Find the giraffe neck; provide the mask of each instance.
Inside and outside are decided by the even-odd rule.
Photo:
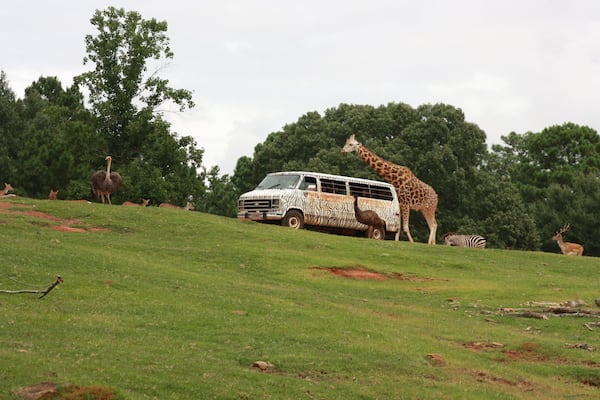
[[[361,144],[358,148],[358,153],[361,158],[382,177],[387,181],[397,187],[403,185],[415,176],[409,168],[392,163],[380,157]]]

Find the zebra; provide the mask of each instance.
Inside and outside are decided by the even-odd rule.
[[[473,248],[485,248],[486,244],[486,239],[479,235],[463,235],[450,232],[443,235],[442,238],[446,245]]]

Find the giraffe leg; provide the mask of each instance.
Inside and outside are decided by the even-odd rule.
[[[414,242],[409,229],[409,222],[410,208],[407,206],[401,206],[401,210],[403,226],[403,230],[406,234],[410,242]]]
[[[436,238],[437,224],[435,216],[435,209],[428,209],[422,211],[428,225],[430,232],[428,243],[430,245],[435,245],[436,243]]]

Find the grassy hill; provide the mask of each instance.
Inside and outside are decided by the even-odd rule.
[[[465,249],[405,242],[379,241],[294,230],[179,210],[12,198],[0,201],[0,235],[2,246],[0,290],[44,290],[59,274],[65,281],[40,300],[36,294],[0,294],[0,399],[17,399],[16,390],[42,381],[102,388],[105,399],[554,399],[600,397],[600,328],[593,324],[600,320],[594,300],[599,297],[599,259],[533,252]],[[562,303],[579,299],[587,303],[577,317]]]

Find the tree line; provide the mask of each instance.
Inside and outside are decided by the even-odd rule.
[[[570,123],[548,127],[540,132],[512,133],[502,137],[503,145],[494,145],[488,150],[485,133],[475,123],[467,122],[461,109],[445,104],[425,104],[415,108],[403,103],[391,103],[381,106],[341,104],[322,113],[310,112],[268,136],[264,142],[256,145],[253,156],[238,159],[232,180],[240,191],[248,190],[268,172],[290,170],[308,170],[382,180],[379,176],[357,156],[339,153],[348,135],[354,134],[361,143],[386,160],[409,167],[419,178],[433,187],[439,196],[437,215],[439,233],[450,232],[482,235],[488,240],[488,247],[559,252],[557,244],[549,238],[566,223],[570,223],[571,231],[565,235],[565,240],[584,244],[586,255],[600,256],[599,218],[600,214],[600,136],[591,128]],[[425,242],[428,236],[428,228],[420,214],[410,219],[414,240]]]
[[[163,65],[175,56],[169,46],[166,21],[144,20],[139,13],[110,7],[105,10],[97,10],[90,21],[97,33],[85,36],[86,53],[82,64],[93,66],[90,70],[74,78],[73,85],[65,88],[56,77],[41,77],[26,88],[23,98],[17,98],[5,73],[0,70],[0,180],[13,184],[18,194],[35,198],[46,198],[52,189],[59,190],[59,199],[94,199],[90,189],[90,178],[96,170],[105,168],[105,155],[112,155],[114,167],[123,175],[123,187],[111,197],[118,203],[127,200],[140,202],[142,198],[150,198],[154,204],[168,202],[182,205],[192,198],[197,210],[232,215],[234,201],[223,195],[223,187],[230,185],[228,179],[219,177],[219,167],[202,168],[203,151],[191,136],[180,136],[171,131],[171,126],[163,117],[161,110],[166,103],[176,104],[181,111],[194,106],[190,90],[172,88],[167,80],[160,77],[160,68],[152,69],[152,65]]]
[[[600,136],[593,129],[570,122],[548,127],[540,132],[510,133],[502,137],[503,144],[487,148],[485,132],[472,122],[467,122],[460,108],[445,104],[425,104],[415,108],[401,102],[378,106],[342,104],[322,112],[308,112],[257,144],[252,156],[238,159],[233,175],[221,175],[218,166],[207,168],[202,165],[203,150],[191,136],[178,136],[161,114],[161,106],[168,102],[176,104],[181,111],[194,106],[190,90],[172,88],[167,80],[160,78],[159,70],[149,70],[152,60],[170,60],[174,55],[170,49],[166,22],[144,19],[137,13],[111,7],[95,12],[91,22],[98,32],[85,37],[86,53],[82,63],[95,67],[75,78],[72,86],[66,87],[55,77],[41,77],[26,88],[23,98],[17,98],[10,86],[9,78],[0,70],[0,182],[10,182],[19,195],[45,199],[51,189],[60,189],[59,199],[92,199],[89,180],[94,171],[105,166],[104,156],[110,154],[123,178],[123,187],[112,196],[115,203],[151,198],[153,203],[166,202],[184,204],[191,199],[197,210],[235,218],[239,194],[252,189],[269,171],[305,170],[382,180],[354,154],[341,155],[339,151],[348,136],[354,133],[360,142],[385,159],[411,168],[416,175],[435,189],[439,197],[437,216],[440,232],[476,233],[486,237],[489,247],[558,252],[558,245],[549,239],[559,227],[570,222],[571,230],[564,239],[585,245],[585,255],[599,256],[598,217],[600,213]],[[426,241],[428,229],[422,217],[414,216],[411,220],[411,231],[416,241]]]

